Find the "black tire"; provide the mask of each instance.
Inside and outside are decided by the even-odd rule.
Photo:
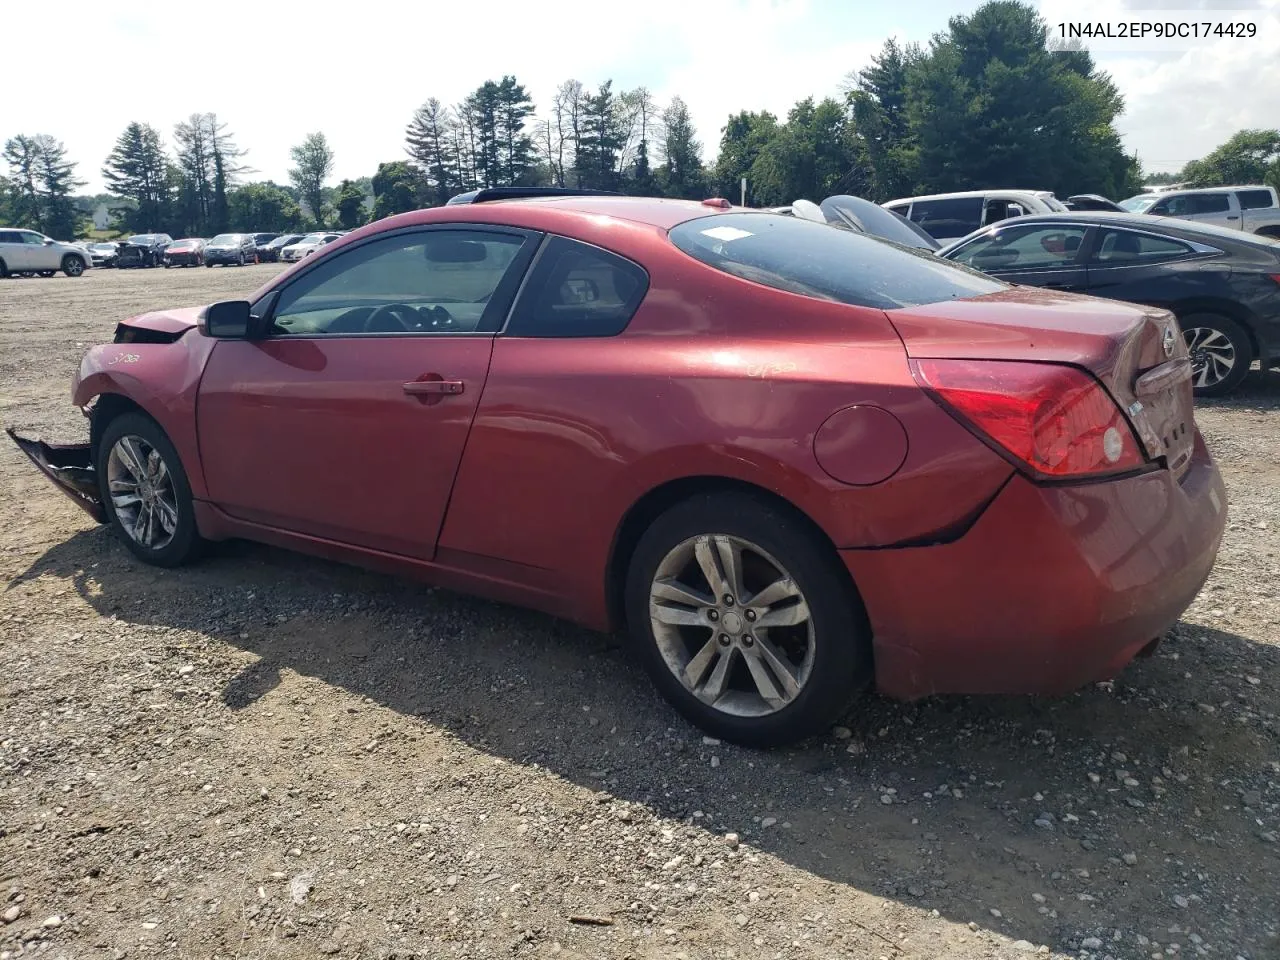
[[[206,262],[205,266],[210,269],[212,269],[215,263],[211,262]]]
[[[1220,334],[1228,340],[1234,353],[1234,361],[1229,373],[1216,382],[1200,386],[1196,385],[1200,375],[1200,368],[1196,366],[1196,359],[1193,351],[1193,393],[1199,397],[1220,397],[1232,393],[1247,376],[1255,355],[1253,343],[1247,331],[1240,323],[1229,317],[1220,314],[1206,313],[1196,313],[1179,317],[1179,325],[1183,332],[1190,350],[1197,341],[1203,341],[1197,330],[1209,330]]]
[[[765,748],[794,742],[826,730],[873,680],[871,644],[865,614],[856,591],[833,549],[800,516],[747,493],[701,494],[667,509],[641,536],[630,561],[625,588],[625,612],[632,643],[659,691],[689,721],[718,738],[750,747]],[[655,575],[669,553],[699,535],[723,535],[745,541],[767,553],[794,582],[806,602],[813,631],[813,661],[807,678],[793,699],[783,707],[759,716],[733,715],[704,702],[687,689],[662,654],[650,617],[650,595]],[[690,638],[689,652],[702,643],[700,627]],[[743,655],[736,653],[736,665],[746,669]]]
[[[2,258],[0,261],[0,279],[4,279],[9,276],[9,272],[5,263]]]
[[[159,567],[176,567],[197,558],[205,544],[196,527],[192,495],[185,471],[176,450],[160,426],[144,413],[126,413],[112,420],[105,428],[95,451],[95,466],[108,521],[129,550],[143,562]],[[172,536],[167,542],[155,548],[142,544],[126,531],[109,492],[109,456],[112,449],[124,437],[139,438],[162,458],[170,478],[177,520]]]
[[[54,270],[43,270],[39,272],[39,276],[43,278],[50,278],[54,276],[58,272]]]
[[[86,264],[83,259],[74,255],[68,255],[63,258],[61,265],[62,272],[67,276],[73,278],[80,277],[84,272],[86,268]]]

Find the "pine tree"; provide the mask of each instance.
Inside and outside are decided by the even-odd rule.
[[[41,205],[38,187],[40,159],[37,138],[24,135],[18,135],[6,141],[4,149],[4,157],[10,168],[10,184],[9,217],[14,224],[34,229],[41,229]]]
[[[498,86],[498,112],[497,133],[500,146],[500,161],[502,184],[515,185],[525,181],[534,166],[535,151],[533,141],[525,129],[527,120],[534,112],[534,105],[531,97],[515,77],[507,75],[503,77]]]
[[[102,173],[105,182],[114,195],[133,201],[134,206],[126,208],[127,212],[123,218],[126,228],[134,232],[163,231],[168,225],[171,196],[168,179],[168,164],[158,130],[146,124],[132,122],[125,128],[105,162]]]
[[[35,138],[39,157],[38,170],[39,192],[41,204],[41,220],[43,232],[57,239],[72,240],[81,232],[82,220],[72,195],[76,189],[85,185],[85,181],[75,176],[75,163],[67,159],[65,145],[48,135],[39,135]]]
[[[457,166],[455,131],[456,123],[448,108],[435,98],[431,98],[416,110],[406,130],[406,151],[426,175],[430,184],[433,205],[442,205],[460,188],[461,180]]]

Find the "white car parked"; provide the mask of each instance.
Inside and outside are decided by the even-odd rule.
[[[1280,200],[1274,187],[1263,185],[1249,185],[1186,189],[1170,189],[1157,194],[1141,194],[1122,201],[1119,206],[1129,212],[1173,217],[1225,227],[1263,236],[1280,238]]]
[[[981,228],[1009,218],[1022,215],[1067,212],[1067,208],[1049,191],[1017,190],[980,190],[895,199],[881,205],[916,223],[941,243],[965,236]]]
[[[300,240],[283,248],[280,253],[280,259],[285,262],[292,262],[300,260],[314,252],[323,246],[339,238],[342,234],[331,231],[308,234]]]
[[[60,270],[70,277],[78,277],[91,266],[91,255],[79,245],[58,242],[37,232],[28,230],[0,228],[0,278],[13,274],[37,273],[41,276],[51,276]]]

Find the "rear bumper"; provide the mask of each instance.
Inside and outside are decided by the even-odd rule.
[[[89,443],[55,444],[21,437],[11,428],[6,428],[6,432],[19,448],[51,482],[87,512],[99,523],[105,523],[106,519]]]
[[[914,548],[841,552],[866,605],[873,632],[878,687],[884,694],[908,700],[936,693],[1061,695],[1094,681],[1112,678],[1146,646],[1171,628],[1200,591],[1214,563],[1226,521],[1227,492],[1198,430],[1191,465],[1179,481],[1167,470],[1126,479],[1076,486],[1042,487],[1016,475],[966,534],[952,543]]]

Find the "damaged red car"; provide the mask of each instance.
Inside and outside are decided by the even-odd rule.
[[[1008,284],[859,230],[712,202],[573,195],[514,199],[499,192],[383,220],[353,232],[286,271],[245,300],[151,313],[119,323],[114,342],[87,352],[72,393],[91,421],[87,445],[14,438],[49,477],[146,562],[171,567],[196,558],[204,542],[238,536],[302,550],[545,611],[601,630],[624,629],[661,692],[690,720],[720,738],[764,747],[819,732],[869,687],[902,699],[941,693],[1060,694],[1115,674],[1170,629],[1200,590],[1215,560],[1228,509],[1222,480],[1193,417],[1189,358],[1174,317],[1165,311]]]

